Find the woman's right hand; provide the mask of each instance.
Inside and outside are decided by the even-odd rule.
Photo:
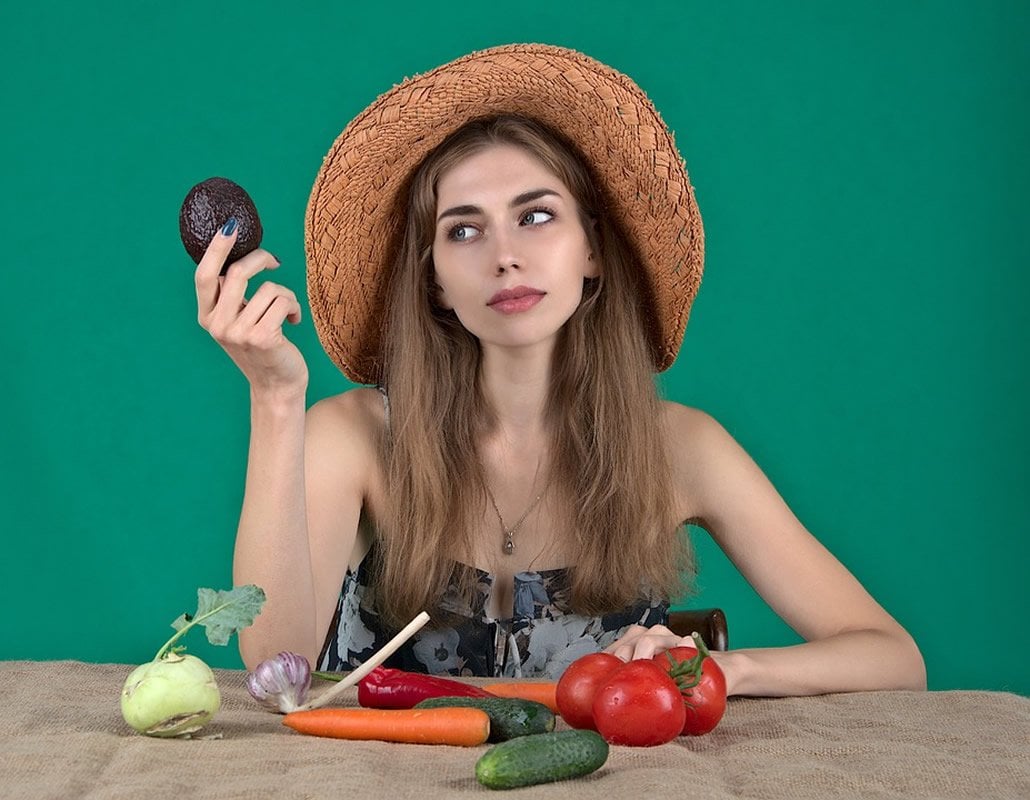
[[[244,297],[248,282],[262,270],[278,268],[279,262],[270,252],[259,248],[230,264],[224,277],[219,274],[238,236],[238,228],[227,236],[220,231],[215,235],[198,265],[195,275],[199,323],[223,348],[249,381],[253,392],[275,394],[305,392],[309,373],[304,359],[298,348],[285,337],[282,328],[284,320],[296,325],[301,319],[301,308],[294,293],[286,287],[270,282],[262,283],[249,300]]]

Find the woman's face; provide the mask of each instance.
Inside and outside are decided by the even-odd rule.
[[[439,305],[453,310],[464,327],[484,343],[510,348],[528,347],[551,341],[581,302],[584,279],[598,274],[574,198],[564,183],[524,149],[511,145],[493,145],[465,159],[441,175],[438,184],[433,258]]]

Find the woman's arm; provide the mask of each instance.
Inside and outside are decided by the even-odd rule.
[[[761,597],[806,643],[787,647],[738,650],[712,654],[726,673],[730,694],[774,696],[880,689],[926,689],[926,675],[922,656],[910,635],[874,600],[851,573],[804,528],[757,465],[718,422],[702,411],[667,403],[674,472],[695,522],[706,529]],[[659,629],[634,631],[611,649],[623,656],[640,657],[668,647],[682,640]]]
[[[375,391],[364,388],[319,402],[304,415],[303,402],[256,400],[252,401],[252,433],[245,494],[234,554],[234,584],[254,583],[265,588],[267,602],[254,624],[240,633],[241,656],[249,669],[283,649],[300,653],[314,665],[334,612],[341,585],[355,542],[372,453],[367,432],[367,393]]]
[[[240,653],[248,670],[279,650],[290,650],[311,657],[314,639],[314,593],[307,531],[304,472],[305,396],[266,397],[251,390],[251,430],[244,498],[235,543],[233,566],[233,585],[257,584],[265,590],[267,601],[253,625],[241,631],[239,637]]]
[[[354,542],[367,478],[374,459],[369,457],[367,415],[362,414],[360,389],[353,399],[324,401],[304,413],[308,373],[301,352],[282,334],[283,323],[300,321],[300,305],[289,288],[265,281],[247,299],[248,284],[262,272],[280,266],[275,256],[259,248],[229,265],[223,278],[220,274],[239,232],[230,220],[206,250],[195,272],[199,323],[222,347],[249,381],[251,400],[251,436],[244,500],[236,540],[233,571],[235,585],[254,583],[266,590],[267,602],[252,626],[240,632],[240,652],[248,669],[280,650],[292,650],[315,660],[326,631]]]

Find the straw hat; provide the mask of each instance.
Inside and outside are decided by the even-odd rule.
[[[308,297],[316,328],[324,350],[350,380],[359,383],[376,383],[381,379],[383,326],[386,318],[386,273],[399,248],[409,179],[418,165],[446,136],[472,119],[504,113],[521,113],[562,133],[578,146],[603,184],[602,195],[643,262],[651,291],[648,330],[656,372],[666,369],[676,357],[703,270],[703,229],[692,188],[671,133],[643,91],[628,77],[572,49],[521,43],[475,52],[399,84],[379,98],[345,127],[325,157],[308,202],[305,223]]]

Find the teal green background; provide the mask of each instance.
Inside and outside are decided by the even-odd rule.
[[[304,292],[303,214],[323,154],[348,120],[396,82],[474,49],[521,40],[573,46],[631,75],[656,101],[685,155],[707,229],[706,273],[678,363],[660,378],[666,396],[713,413],[754,457],[803,521],[918,639],[927,660],[931,688],[999,688],[1029,694],[1027,614],[1028,452],[1027,187],[1030,182],[1030,6],[1023,2],[715,2],[424,5],[248,2],[218,3],[7,4],[0,19],[4,122],[2,128],[3,366],[0,584],[5,596],[0,658],[146,661],[171,632],[170,621],[194,606],[197,586],[227,588],[245,469],[249,402],[245,380],[197,324],[191,264],[178,239],[177,210],[190,185],[215,174],[230,177],[249,189],[265,221],[265,245],[284,261],[276,279]],[[702,531],[695,531],[702,569],[695,603],[726,609],[734,647],[797,642]],[[309,403],[349,386],[321,351],[308,316],[291,334],[312,368]],[[241,666],[235,647],[215,648],[191,633],[190,649],[218,666]]]

